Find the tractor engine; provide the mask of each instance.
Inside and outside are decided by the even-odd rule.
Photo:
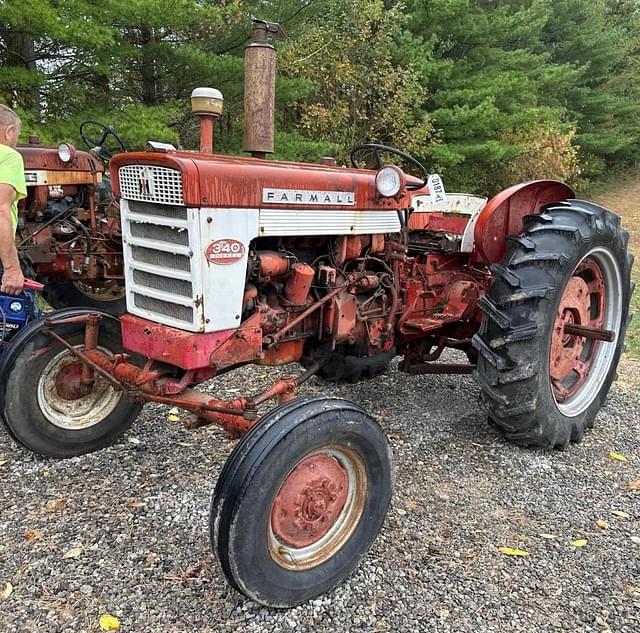
[[[278,365],[294,361],[325,362],[332,355],[365,357],[393,350],[395,343],[395,318],[401,304],[399,277],[400,259],[404,256],[398,200],[380,197],[375,188],[375,173],[365,170],[346,171],[326,165],[295,165],[225,157],[149,152],[116,157],[112,162],[112,175],[121,197],[127,284],[128,314],[123,317],[126,344],[142,350],[152,359],[153,336],[143,333],[159,331],[144,324],[150,322],[194,333],[217,333],[217,338],[233,337],[233,353],[221,348],[205,361],[218,370],[248,362]],[[193,368],[176,346],[173,362],[187,369]],[[405,190],[401,196],[407,210],[412,200]]]

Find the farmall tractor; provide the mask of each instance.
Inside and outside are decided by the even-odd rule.
[[[267,39],[276,26],[256,22],[253,42],[247,49],[245,145],[251,159],[212,154],[212,121],[222,108],[221,94],[214,90],[196,90],[191,103],[201,119],[201,152],[183,152],[160,146],[157,151],[118,154],[111,162],[112,183],[121,203],[127,311],[120,319],[89,308],[61,310],[19,332],[1,363],[0,402],[6,426],[17,441],[39,454],[65,458],[106,447],[131,425],[145,402],[163,403],[190,411],[189,427],[214,423],[242,437],[221,471],[213,497],[210,516],[211,541],[229,583],[256,602],[275,607],[290,607],[332,588],[351,572],[368,550],[382,526],[392,493],[390,449],[380,425],[356,404],[334,398],[296,398],[296,389],[314,374],[353,380],[379,372],[396,354],[402,357],[400,369],[409,373],[474,373],[491,419],[518,445],[564,448],[591,427],[614,379],[628,318],[631,258],[618,217],[595,204],[575,199],[571,188],[556,181],[520,183],[490,199],[445,192],[441,182],[416,160],[397,149],[367,143],[353,149],[351,167],[278,162],[263,159],[272,151],[274,51]],[[194,387],[250,363],[262,365],[302,364],[300,373],[281,379],[261,393],[223,401]],[[447,347],[462,351],[470,362],[450,364],[434,362]],[[367,155],[380,164],[377,170],[360,168]],[[382,162],[389,156],[406,168]],[[279,405],[265,413],[265,404],[274,401]]]
[[[67,142],[55,147],[43,146],[35,135],[30,136],[29,143],[17,147],[23,158],[28,195],[20,204],[17,243],[25,274],[44,284],[43,296],[53,308],[86,306],[96,308],[119,316],[126,309],[119,209],[113,196],[105,166],[113,153],[126,150],[123,142],[111,127],[95,121],[85,121],[80,127],[80,135],[89,151],[80,151]]]

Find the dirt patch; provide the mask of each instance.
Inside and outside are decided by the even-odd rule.
[[[604,206],[620,216],[622,220],[623,227],[630,233],[629,249],[638,259],[640,256],[640,174],[623,183],[621,187],[602,195],[596,197],[595,202]],[[638,273],[636,268],[635,275],[637,279]]]

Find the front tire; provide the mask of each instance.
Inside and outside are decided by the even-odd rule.
[[[564,448],[572,441],[581,441],[586,428],[591,428],[613,382],[623,345],[632,288],[630,274],[633,258],[627,251],[628,234],[620,226],[619,218],[602,207],[579,199],[544,206],[540,215],[527,216],[522,236],[509,238],[510,246],[501,263],[492,267],[495,282],[480,303],[484,313],[480,332],[473,339],[479,355],[475,376],[487,405],[489,417],[501,428],[508,439],[518,444],[544,448]],[[614,333],[614,339],[610,342],[564,332],[573,326]]]
[[[143,405],[127,401],[123,393],[115,391],[105,379],[97,374],[93,387],[88,391],[75,390],[74,385],[80,386],[82,363],[57,341],[42,332],[43,319],[26,326],[12,342],[0,367],[0,404],[4,423],[15,440],[33,452],[47,456],[62,458],[89,453],[112,444],[132,423]],[[102,352],[114,354],[122,352],[119,321],[107,314],[102,314],[98,347]],[[82,348],[84,325],[74,324],[55,327],[55,331],[72,345]],[[89,310],[66,310],[46,315],[51,319],[87,314]]]
[[[210,518],[211,540],[229,584],[253,600],[269,607],[289,608],[328,591],[338,584],[355,568],[371,546],[382,526],[391,498],[391,463],[388,442],[378,423],[354,404],[342,399],[296,399],[269,412],[235,448],[221,472],[213,497]]]

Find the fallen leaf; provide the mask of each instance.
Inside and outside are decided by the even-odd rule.
[[[630,539],[634,544],[639,545],[640,545],[640,537],[636,536],[631,536]]]
[[[629,479],[628,484],[629,489],[634,490],[640,490],[640,480],[630,480]]]
[[[636,593],[638,590],[635,586],[631,585],[624,585],[623,588],[623,590],[625,593],[632,594]]]
[[[47,470],[43,470],[42,475],[44,477],[48,477],[49,475],[49,471]]]
[[[596,522],[596,524],[599,528],[603,529],[607,529],[609,528],[609,524],[606,520],[602,519],[598,519]]]
[[[109,631],[120,630],[120,623],[117,617],[108,614],[102,614],[99,618],[99,624],[102,631]]]
[[[553,539],[560,538],[556,535],[547,533],[541,533],[538,535],[542,538],[547,539]]]
[[[405,507],[410,510],[414,510],[418,507],[418,503],[412,500],[409,500],[405,502]]]
[[[170,414],[167,419],[171,422],[176,422],[180,421],[180,417],[179,416],[174,414]]]
[[[478,552],[474,551],[466,551],[464,555],[465,559],[471,560],[478,556]]]
[[[630,515],[627,513],[623,511],[619,511],[615,510],[610,513],[617,517],[622,518],[630,518]]]
[[[505,547],[498,547],[499,551],[504,554],[509,556],[524,557],[531,555],[528,551],[515,548]]]
[[[78,558],[82,553],[82,548],[78,547],[79,548],[74,548],[66,552],[62,557],[64,559]]]
[[[0,466],[3,466],[8,463],[8,460],[4,459],[3,459],[1,460],[0,461]]]
[[[36,540],[37,539],[41,538],[43,534],[40,530],[34,529],[28,531],[24,534],[24,538],[28,541]]]
[[[10,582],[6,582],[4,590],[0,593],[0,598],[1,600],[5,600],[9,598],[9,597],[13,592],[13,586]]]
[[[179,409],[176,407],[174,407],[170,409],[168,413],[171,414],[175,415],[179,414]]]
[[[576,540],[575,540],[571,543],[574,547],[579,548],[583,547],[587,545],[588,541],[587,539],[578,539]]]
[[[407,512],[405,509],[401,508],[397,508],[396,511],[399,515],[403,516],[407,514]]]
[[[610,451],[609,454],[610,458],[611,458],[618,461],[627,461],[625,456],[618,452],[614,451]]]
[[[135,445],[139,445],[141,442],[138,438],[134,437],[129,437],[127,441]]]
[[[55,500],[51,500],[47,502],[46,507],[47,512],[54,512],[63,510],[66,506],[66,499],[57,499]]]

